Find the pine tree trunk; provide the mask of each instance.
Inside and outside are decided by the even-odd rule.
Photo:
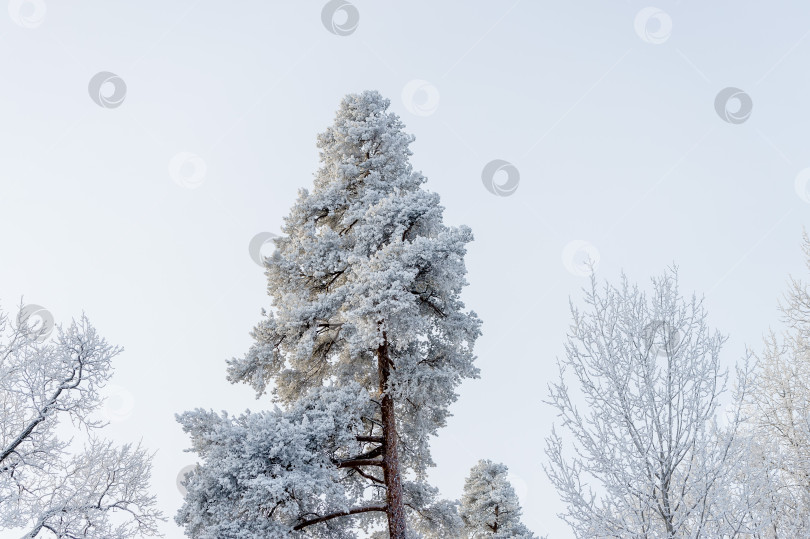
[[[386,488],[388,528],[390,539],[406,539],[406,524],[402,486],[398,456],[398,446],[394,403],[391,397],[386,391],[391,362],[389,355],[388,344],[385,332],[383,332],[384,343],[378,348],[378,369],[380,389],[382,395],[381,406],[381,422],[383,426],[384,451],[383,458],[384,464],[383,469]]]

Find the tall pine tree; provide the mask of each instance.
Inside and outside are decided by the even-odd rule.
[[[422,188],[426,178],[411,168],[409,145],[413,140],[381,94],[371,91],[344,97],[332,126],[317,138],[321,161],[312,192],[302,189],[284,224],[284,237],[275,240],[277,250],[265,263],[272,306],[252,332],[255,342],[244,357],[229,361],[228,380],[250,384],[261,397],[269,388],[277,410],[235,418],[199,410],[178,417],[204,462],[188,479],[186,500],[176,519],[191,537],[288,537],[295,529],[319,537],[354,537],[353,529],[374,530],[385,515],[390,538],[405,539],[408,527],[456,534],[461,523],[453,504],[436,500],[436,490],[425,482],[427,468],[433,465],[428,440],[446,423],[449,405],[457,399],[456,389],[463,379],[477,377],[473,352],[481,321],[460,300],[466,272],[463,259],[472,235],[468,228],[444,226],[439,196]]]

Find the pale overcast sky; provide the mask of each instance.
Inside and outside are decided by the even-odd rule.
[[[776,303],[789,274],[804,275],[800,239],[810,211],[808,124],[810,120],[810,4],[804,2],[661,1],[653,7],[638,1],[383,2],[150,0],[61,2],[12,0],[0,23],[0,299],[7,310],[21,301],[43,306],[62,322],[86,312],[105,338],[127,349],[117,360],[106,435],[157,449],[153,481],[162,508],[172,518],[181,501],[176,474],[195,460],[173,414],[197,406],[237,412],[271,406],[246,387],[225,381],[225,359],[245,352],[262,307],[269,307],[262,270],[253,260],[248,246],[259,232],[277,233],[300,187],[309,187],[317,164],[316,135],[328,126],[344,93],[379,89],[415,136],[413,164],[429,178],[427,188],[441,194],[447,225],[469,224],[477,238],[469,250],[466,302],[485,321],[477,349],[482,379],[465,383],[448,425],[432,445],[437,466],[431,478],[447,497],[458,498],[470,467],[481,457],[507,463],[524,508],[524,522],[538,534],[572,537],[557,515],[563,508],[541,468],[553,411],[542,403],[565,339],[569,299],[580,300],[584,254],[599,254],[598,277],[615,280],[622,268],[642,284],[674,262],[680,266],[682,291],[706,294],[711,323],[730,337],[722,358],[729,366],[777,320]],[[481,174],[494,159],[504,161],[489,190]],[[163,527],[168,538],[183,537],[171,520]]]

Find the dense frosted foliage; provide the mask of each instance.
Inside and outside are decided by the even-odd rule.
[[[229,361],[228,380],[250,384],[260,396],[269,390],[282,411],[234,420],[198,411],[181,419],[205,462],[188,483],[191,494],[177,519],[193,537],[217,537],[203,511],[232,515],[228,529],[217,529],[220,537],[254,537],[243,530],[281,530],[354,508],[394,506],[401,497],[414,533],[425,519],[429,526],[458,524],[452,504],[435,501],[435,492],[424,483],[424,472],[432,464],[428,441],[445,423],[460,381],[477,376],[472,349],[481,325],[474,313],[465,311],[460,295],[465,282],[464,247],[473,238],[469,229],[445,227],[438,195],[421,189],[426,178],[413,171],[409,161],[411,140],[397,116],[387,111],[389,102],[374,91],[344,97],[332,126],[317,138],[321,162],[312,191],[302,189],[282,228],[286,236],[275,240],[277,250],[265,263],[272,306],[252,332],[255,342],[245,356]],[[252,436],[279,444],[289,439],[306,440],[294,454],[283,453],[287,467],[275,475],[263,475],[261,488],[248,478],[265,470],[259,448],[249,448],[257,463],[234,448],[203,454],[202,449],[209,429],[240,429],[249,423],[255,430]],[[361,517],[334,519],[306,527],[307,533],[336,537],[371,518],[381,522],[379,509],[360,512]],[[314,399],[339,399],[346,407],[326,408],[316,423],[305,423],[300,407]],[[226,480],[224,462],[236,463],[240,459],[247,475],[224,490],[218,487]],[[297,475],[302,482],[291,499],[271,512],[290,478]],[[259,501],[257,487],[268,490],[261,519],[252,505]],[[317,430],[330,423],[342,424],[344,431]],[[404,526],[391,536],[404,535]]]
[[[573,317],[559,381],[551,385],[551,400],[576,452],[569,458],[564,441],[555,431],[547,440],[548,474],[568,508],[563,517],[579,537],[708,537],[735,536],[762,523],[751,519],[749,508],[759,501],[761,476],[751,475],[752,483],[740,482],[737,466],[749,444],[737,435],[742,418],[739,407],[733,405],[724,428],[715,422],[727,375],[720,370],[719,353],[725,337],[708,329],[702,303],[693,296],[689,301],[680,297],[675,271],[653,280],[653,293],[649,296],[623,278],[620,285],[597,288],[595,277],[585,295],[586,311],[571,307]],[[743,400],[751,372],[746,368],[737,370],[736,404]],[[582,397],[568,388],[566,370],[574,377]]]
[[[185,503],[178,518],[186,523],[188,535],[207,538],[236,537],[286,537],[302,515],[322,513],[348,509],[345,502],[355,484],[341,481],[342,471],[333,464],[360,449],[354,433],[361,429],[361,414],[368,404],[367,393],[356,384],[342,388],[318,388],[286,410],[244,414],[236,418],[199,410],[183,414],[179,419],[185,431],[192,434],[192,449],[208,462],[217,466],[202,466],[190,476]]]
[[[471,470],[465,483],[460,512],[466,535],[470,538],[529,539],[537,538],[521,522],[521,508],[518,498],[507,477],[508,470],[505,465],[487,460],[481,460]]]
[[[398,117],[385,111],[389,102],[373,91],[345,98],[333,126],[318,138],[322,165],[316,176],[314,192],[302,190],[283,227],[287,237],[275,240],[279,251],[267,262],[268,290],[275,307],[255,330],[256,344],[244,358],[230,362],[230,380],[248,382],[261,392],[271,380],[276,381],[274,390],[282,403],[296,400],[309,388],[320,386],[328,379],[339,385],[354,380],[370,388],[377,388],[375,354],[386,332],[396,366],[390,385],[398,403],[409,408],[400,421],[400,434],[408,438],[412,466],[422,468],[430,463],[426,445],[427,435],[444,425],[448,406],[455,398],[454,389],[462,378],[478,374],[472,363],[471,345],[478,333],[478,319],[464,311],[459,295],[463,285],[465,244],[473,238],[468,228],[452,229],[441,224],[442,209],[438,195],[419,189],[425,178],[411,169],[408,145],[414,138],[404,133]]]
[[[101,403],[99,391],[112,375],[111,360],[121,350],[106,343],[84,317],[64,330],[60,327],[53,339],[45,340],[44,326],[33,327],[25,320],[14,325],[0,312],[0,466],[0,528],[26,528],[26,537],[54,536],[117,539],[157,535],[156,524],[162,517],[155,507],[155,499],[148,492],[152,458],[142,448],[126,445],[120,448],[91,434],[104,424],[90,419]],[[57,422],[68,419],[91,433],[86,447],[78,452],[56,434]]]

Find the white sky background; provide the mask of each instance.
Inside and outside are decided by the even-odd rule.
[[[277,232],[300,187],[309,187],[318,162],[314,138],[330,124],[343,94],[374,88],[386,95],[415,138],[413,164],[429,178],[427,187],[441,195],[447,224],[472,226],[476,239],[469,251],[466,302],[485,321],[477,348],[481,379],[463,384],[449,424],[434,443],[434,482],[447,497],[459,498],[466,473],[480,457],[508,464],[530,528],[559,538],[572,535],[556,514],[563,509],[541,468],[553,413],[543,402],[566,336],[569,296],[578,302],[587,279],[569,272],[561,257],[568,242],[585,239],[599,250],[598,276],[615,281],[621,268],[642,284],[674,261],[680,266],[682,291],[705,293],[711,323],[731,337],[722,356],[729,366],[777,320],[776,303],[789,274],[804,275],[800,238],[810,207],[795,189],[798,174],[810,165],[806,126],[810,123],[810,3],[661,1],[657,5],[672,22],[670,35],[650,21],[646,43],[633,27],[646,2],[572,2],[529,0],[502,2],[353,2],[361,18],[355,32],[345,36],[331,34],[320,21],[324,2],[103,1],[45,2],[47,12],[24,28],[0,10],[0,302],[9,310],[21,300],[44,306],[61,322],[86,311],[103,336],[127,349],[116,361],[114,383],[124,389],[110,404],[114,420],[105,435],[121,441],[138,440],[158,451],[152,480],[162,508],[172,518],[182,499],[175,484],[178,471],[195,460],[172,414],[199,406],[234,412],[269,407],[267,399],[255,402],[251,388],[226,382],[224,360],[248,350],[250,329],[268,304],[263,273],[248,254],[248,243],[259,231]],[[508,160],[520,171],[520,184],[512,196],[494,196],[482,185],[481,170],[492,159]],[[716,94],[730,85],[744,90],[754,102],[750,119],[737,125],[723,121],[713,107]],[[88,95],[88,82],[99,71],[111,71],[127,83],[125,101],[117,108],[101,108]],[[172,180],[169,161],[181,151],[196,154],[207,167],[201,184],[192,190]],[[435,110],[424,89],[407,103],[402,91],[412,80],[426,80],[440,97]],[[167,538],[183,537],[171,520],[164,528]]]

